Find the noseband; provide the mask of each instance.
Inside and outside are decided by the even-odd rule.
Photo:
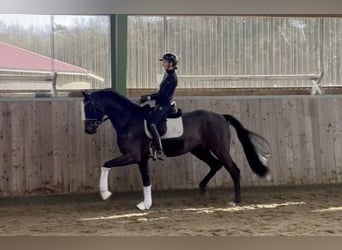
[[[86,118],[83,120],[87,123],[91,123],[94,124],[96,128],[102,123],[109,119],[109,117],[105,115],[104,111],[95,104],[94,103],[93,101],[89,101],[85,103],[84,102],[84,107],[89,104],[92,105],[92,109],[94,110],[97,117],[100,117],[98,116],[99,110],[101,113],[101,117],[103,117],[103,118],[99,120],[100,119],[94,118]]]

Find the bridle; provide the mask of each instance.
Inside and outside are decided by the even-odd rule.
[[[102,108],[94,103],[93,101],[89,100],[83,104],[85,110],[86,105],[92,105],[92,109],[95,113],[95,117],[102,117],[102,119],[94,118],[87,118],[85,116],[83,120],[87,123],[90,123],[95,125],[95,129],[96,128],[102,123],[108,120],[109,118],[104,112]],[[101,112],[100,114],[98,113]]]

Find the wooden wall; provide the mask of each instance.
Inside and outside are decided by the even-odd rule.
[[[115,133],[109,122],[102,125],[97,135],[85,135],[81,114],[81,99],[71,98],[70,99],[22,100],[0,100],[0,196],[17,196],[55,193],[60,194],[97,192],[100,166],[106,161],[118,155]],[[222,113],[229,113],[239,118],[246,127],[262,135],[270,141],[273,151],[270,163],[274,179],[270,182],[260,179],[253,174],[246,161],[241,146],[233,132],[232,148],[231,153],[241,171],[243,186],[299,184],[342,183],[342,96],[279,96],[275,97],[186,97],[177,99],[178,106],[187,111],[198,109],[206,109]],[[208,167],[190,155],[167,159],[165,163],[151,162],[151,170],[154,190],[171,189],[196,188],[199,182],[208,171]],[[110,189],[119,192],[123,191],[140,190],[142,185],[137,167],[132,166],[113,169],[110,174]],[[226,170],[222,169],[210,183],[210,187],[229,187],[233,184]]]

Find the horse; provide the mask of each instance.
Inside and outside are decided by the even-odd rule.
[[[238,119],[228,114],[220,114],[206,110],[196,110],[189,112],[184,112],[182,116],[183,132],[181,136],[177,138],[162,140],[164,151],[167,157],[173,157],[188,153],[192,154],[207,164],[210,169],[208,173],[199,183],[200,192],[205,194],[208,183],[223,166],[229,173],[233,181],[235,194],[232,205],[237,205],[241,202],[240,185],[240,171],[230,155],[230,125],[234,127],[241,143],[250,167],[255,174],[261,177],[270,178],[270,172],[267,162],[270,153],[260,149],[256,142],[264,142],[270,147],[266,139],[259,135],[246,129]],[[108,189],[108,174],[111,168],[134,164],[138,165],[142,179],[144,200],[136,205],[141,210],[150,209],[152,205],[151,183],[148,162],[151,156],[151,139],[145,134],[144,121],[146,114],[145,108],[113,90],[104,89],[89,93],[83,92],[83,111],[85,134],[95,134],[100,124],[109,118],[117,134],[117,145],[121,153],[118,157],[108,161],[101,167],[99,190],[103,200],[108,199],[112,194]]]

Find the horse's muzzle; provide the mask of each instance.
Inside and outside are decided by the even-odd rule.
[[[97,124],[93,122],[90,122],[86,121],[85,124],[85,133],[89,134],[93,134],[97,133]]]

